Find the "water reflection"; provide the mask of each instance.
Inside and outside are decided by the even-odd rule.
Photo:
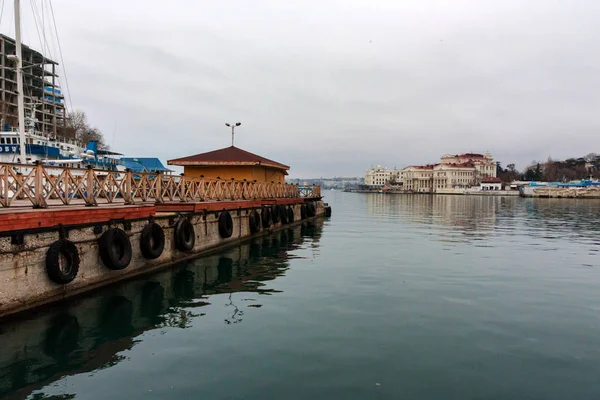
[[[33,391],[67,374],[74,374],[109,367],[125,359],[119,353],[133,346],[135,338],[145,331],[170,327],[183,328],[189,327],[208,305],[213,294],[229,293],[228,316],[224,321],[225,325],[243,322],[245,307],[260,308],[259,304],[238,304],[232,299],[231,292],[252,292],[262,294],[275,294],[278,290],[267,288],[266,283],[284,274],[289,267],[289,258],[299,256],[293,251],[318,244],[323,222],[317,221],[260,238],[218,254],[197,259],[151,276],[108,288],[86,297],[0,324],[0,397],[25,398]],[[33,399],[68,399],[74,396],[48,397],[35,393]]]
[[[588,238],[600,229],[595,222],[600,218],[600,201],[592,199],[586,200],[564,199],[525,199],[518,197],[477,196],[473,195],[425,195],[411,194],[394,195],[368,194],[364,197],[366,211],[369,216],[381,220],[399,220],[420,226],[424,229],[435,229],[441,241],[470,240],[474,238],[481,240],[501,232],[510,232],[517,228],[526,230],[531,236],[550,239],[560,236]]]
[[[367,209],[368,213],[383,216],[395,215],[411,221],[428,224],[460,226],[466,228],[482,225],[494,225],[495,217],[498,210],[504,202],[514,200],[514,198],[505,198],[489,196],[444,195],[421,195],[413,194],[391,195],[381,195],[371,194],[366,196]]]

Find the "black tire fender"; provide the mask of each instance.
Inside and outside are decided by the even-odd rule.
[[[175,225],[174,232],[175,246],[178,250],[186,252],[192,250],[195,244],[195,233],[194,228],[191,222],[186,218],[180,218]]]
[[[150,222],[142,229],[140,240],[140,247],[143,256],[148,259],[156,259],[161,255],[164,249],[165,239],[163,228],[155,222]]]
[[[75,244],[68,240],[62,239],[53,243],[49,248],[46,255],[46,268],[48,276],[52,281],[58,284],[65,284],[74,280],[78,272],[80,261],[79,253]]]
[[[312,201],[307,204],[307,216],[310,217],[315,217],[316,215],[316,207],[315,202],[312,202]]]
[[[272,215],[271,210],[269,207],[263,206],[261,210],[261,219],[262,225],[265,229],[270,227],[272,223]]]
[[[300,212],[301,220],[302,220],[306,219],[307,215],[307,208],[305,204],[301,204],[300,208]]]
[[[105,232],[103,233],[99,240],[99,251],[100,257],[105,266],[113,270],[121,270],[126,268],[130,264],[132,257],[132,247],[129,238],[125,232],[118,228],[110,228]]]
[[[279,206],[280,219],[283,226],[284,225],[289,223],[288,218],[288,214],[287,210],[285,206]]]
[[[288,223],[293,223],[295,219],[294,210],[292,206],[288,206],[287,211],[287,215]]]
[[[256,233],[260,231],[261,223],[261,218],[259,214],[256,210],[252,210],[250,214],[249,215],[249,228],[251,233]]]
[[[277,223],[281,221],[280,209],[279,205],[273,205],[271,208],[271,219],[273,223]]]
[[[218,222],[219,232],[221,238],[228,238],[232,236],[233,232],[233,220],[230,213],[224,209],[220,214]]]

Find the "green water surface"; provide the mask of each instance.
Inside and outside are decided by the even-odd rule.
[[[38,399],[547,399],[600,399],[600,201],[505,198],[495,197],[357,194],[327,191],[325,200],[333,206],[333,218],[284,231],[136,280],[117,285],[0,324],[0,397]]]

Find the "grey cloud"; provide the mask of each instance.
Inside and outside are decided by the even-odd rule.
[[[229,145],[230,136],[223,123],[239,119],[243,124],[236,135],[239,146],[293,166],[291,176],[361,175],[373,163],[399,168],[409,164],[435,162],[441,154],[465,151],[489,151],[505,164],[514,162],[521,168],[533,159],[562,158],[597,151],[600,97],[600,55],[595,50],[600,27],[596,22],[600,3],[582,0],[567,2],[501,0],[461,1],[325,1],[302,3],[265,1],[195,2],[191,1],[153,2],[64,2],[54,3],[75,106],[85,110],[110,139],[116,122],[115,148],[133,156],[158,155],[162,160]]]

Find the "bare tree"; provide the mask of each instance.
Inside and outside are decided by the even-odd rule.
[[[98,147],[104,149],[108,149],[108,146],[105,144],[102,132],[97,128],[90,125],[85,112],[81,110],[75,110],[69,114],[69,117],[64,132],[64,136],[68,138],[73,138],[78,140],[85,144],[91,141],[98,141]]]
[[[544,175],[544,179],[548,181],[557,181],[559,178],[559,169],[557,165],[554,160],[550,157],[548,157],[548,159],[544,167],[543,171]]]
[[[596,161],[598,158],[599,157],[597,153],[589,153],[584,157],[585,161],[590,162]]]

